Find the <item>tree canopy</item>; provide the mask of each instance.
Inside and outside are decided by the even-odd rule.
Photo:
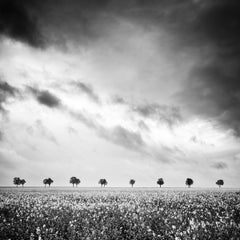
[[[187,178],[186,180],[186,184],[189,188],[194,182],[191,178]]]
[[[98,183],[102,186],[100,187],[104,186],[105,187],[108,183],[106,179],[100,179]]]
[[[13,184],[17,186],[17,188],[20,184],[21,185],[23,186],[26,182],[26,180],[25,179],[21,179],[18,177],[14,177],[13,180]]]
[[[50,178],[48,178],[43,180],[43,184],[46,186],[48,184],[50,188],[50,186],[54,181]]]
[[[20,184],[21,180],[19,177],[14,177],[13,180],[13,184],[17,186],[18,187],[21,183]]]
[[[221,179],[219,181],[218,179],[216,183],[219,187],[219,188],[224,185],[224,181]]]
[[[76,187],[81,181],[79,181],[81,180],[75,177],[71,177],[69,182],[74,185],[73,186],[73,188],[75,183]]]
[[[163,178],[159,178],[157,181],[157,183],[159,186],[160,188],[164,183],[164,182]]]
[[[26,180],[24,179],[20,179],[20,184],[23,186],[26,182]]]
[[[136,181],[134,179],[130,179],[129,183],[133,188],[133,184],[134,185]]]

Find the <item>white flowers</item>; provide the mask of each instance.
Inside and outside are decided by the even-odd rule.
[[[108,191],[62,192],[55,193],[53,192],[44,193],[36,192],[26,194],[22,193],[6,193],[0,196],[0,202],[5,203],[0,206],[1,211],[12,212],[9,216],[0,215],[0,233],[10,233],[14,227],[15,239],[18,239],[19,234],[24,234],[23,239],[37,240],[48,239],[64,239],[67,235],[71,240],[78,239],[117,239],[121,238],[138,239],[144,238],[163,239],[167,236],[171,239],[179,240],[182,239],[207,239],[211,232],[215,232],[219,233],[219,240],[222,236],[221,233],[229,234],[229,239],[236,239],[239,235],[240,225],[237,217],[240,211],[239,205],[240,195],[233,192],[220,193],[216,192],[185,191],[161,191],[161,193],[153,191],[146,192],[140,191],[129,192],[125,191],[118,192]],[[6,240],[11,236],[4,235]]]

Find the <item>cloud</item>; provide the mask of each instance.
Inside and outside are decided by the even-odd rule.
[[[138,132],[134,132],[127,129],[121,126],[116,126],[115,128],[109,129],[101,127],[98,128],[98,132],[99,136],[113,143],[124,147],[125,148],[139,152],[144,152],[145,143],[142,138],[140,134]]]
[[[61,100],[57,97],[51,93],[47,90],[40,90],[36,88],[31,87],[27,87],[27,88],[35,97],[39,103],[46,106],[50,108],[59,108],[61,105]]]
[[[42,47],[44,44],[43,38],[40,32],[37,19],[36,10],[38,10],[36,3],[38,2],[28,0],[24,1],[12,0],[2,0],[0,3],[0,35],[4,35],[13,39],[19,41],[26,43],[34,47]]]
[[[8,82],[2,81],[0,79],[0,111],[5,111],[5,110],[2,104],[6,102],[9,97],[15,97],[16,95],[17,92],[18,94],[18,89],[14,87],[7,83]]]
[[[112,102],[115,104],[125,104],[128,103],[124,100],[125,99],[117,95],[113,95],[115,96],[112,96],[111,101]]]
[[[222,0],[220,1],[208,1],[210,2],[199,1],[195,10],[195,16],[192,20],[187,22],[183,30],[175,40],[180,49],[197,52],[199,58],[197,62],[190,72],[187,81],[183,86],[183,90],[176,94],[176,98],[178,102],[191,113],[204,118],[212,118],[218,122],[225,129],[231,129],[236,136],[240,136],[240,85],[239,81],[240,73],[239,69],[240,59],[240,34],[238,30],[240,27],[240,5],[239,1],[231,0],[230,1]],[[185,43],[184,48],[180,48]],[[182,22],[179,23],[182,27]],[[180,26],[180,32],[182,29]]]
[[[184,106],[192,112],[192,113],[197,114],[203,117],[212,118],[218,121],[221,125],[227,129],[232,129],[238,137],[240,134],[240,89],[239,76],[233,72],[229,73],[223,72],[225,71],[224,67],[222,68],[213,65],[200,68],[196,68],[191,72],[190,77],[188,84],[183,91],[177,94],[176,96]]]
[[[34,135],[35,131],[39,132],[41,135],[43,137],[56,144],[58,144],[58,143],[55,137],[52,132],[45,127],[43,123],[39,118],[38,120],[36,120],[34,125],[29,127],[26,129],[28,133],[28,134],[33,135]]]
[[[0,164],[2,169],[7,170],[5,169],[11,170],[16,168],[16,164],[13,162],[9,161],[9,160],[1,151],[0,153]]]
[[[142,120],[141,119],[138,123],[138,126],[141,130],[149,132],[147,131],[151,131],[150,130],[147,124]]]
[[[98,126],[98,125],[93,119],[91,116],[88,116],[89,114],[85,112],[81,112],[79,111],[77,112],[70,109],[66,108],[66,110],[70,116],[77,120],[81,122],[86,126],[90,128],[96,129]]]
[[[163,122],[167,123],[170,126],[172,126],[182,120],[182,116],[181,116],[179,108],[170,106],[162,105],[156,104],[158,103],[154,103],[152,104],[147,104],[135,106],[132,107],[133,111],[146,118],[150,118]]]
[[[198,138],[197,136],[193,135],[190,139],[189,141],[195,144],[199,144],[203,146],[208,146],[215,147],[215,145],[213,144],[208,143]]]
[[[222,162],[219,162],[212,164],[211,167],[218,170],[226,169],[228,167],[226,163]]]
[[[94,91],[92,87],[88,84],[78,81],[79,82],[73,82],[74,85],[77,86],[77,87],[80,91],[84,93],[92,100],[97,103],[101,102],[100,101],[99,97]]]
[[[78,121],[79,121],[89,128],[94,130],[99,137],[104,139],[115,144],[131,150],[143,153],[145,151],[144,149],[145,145],[146,145],[139,132],[135,132],[127,129],[119,125],[115,126],[111,128],[108,128],[104,126],[100,123],[95,120],[93,116],[90,115],[86,112],[78,112],[70,110],[68,110],[69,115]]]

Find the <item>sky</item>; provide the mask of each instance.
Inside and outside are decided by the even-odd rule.
[[[129,179],[134,178],[138,187],[157,186],[156,182],[159,177],[164,179],[166,187],[183,187],[187,177],[193,178],[195,187],[215,187],[217,179],[223,179],[226,187],[240,187],[240,32],[240,3],[236,0],[181,0],[100,0],[24,0],[0,0],[0,186],[12,185],[13,177],[25,178],[27,186],[41,186],[43,178],[52,177],[55,186],[68,186],[70,177],[75,176],[81,179],[81,186],[97,186],[99,178],[106,178],[109,186],[129,186]]]

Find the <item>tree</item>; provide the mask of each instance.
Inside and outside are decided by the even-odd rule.
[[[20,183],[22,186],[23,187],[26,182],[25,179],[20,179]]]
[[[98,183],[101,184],[101,188],[103,185],[105,187],[108,183],[106,179],[100,179]]]
[[[70,182],[73,186],[73,188],[75,183],[76,185],[76,179],[78,178],[74,177],[71,177],[70,180]]]
[[[50,188],[50,186],[54,181],[50,178],[46,178],[48,179],[44,179],[43,182],[46,188],[46,184],[48,184]]]
[[[17,188],[18,186],[18,185],[22,184],[19,182],[21,181],[19,177],[14,177],[13,180],[14,186],[15,184]]]
[[[81,181],[79,181],[81,180],[75,177],[71,177],[70,179],[70,183],[73,184],[73,188],[75,183],[76,187],[79,183],[80,184]]]
[[[47,183],[48,185],[48,179],[44,179],[43,182],[43,183],[45,186],[45,188]]]
[[[224,185],[224,181],[221,179],[219,181],[218,179],[216,183],[219,187],[219,188]]]
[[[190,178],[187,178],[186,180],[186,184],[189,188],[193,183],[194,181]]]
[[[164,181],[163,178],[159,178],[157,181],[157,183],[161,189],[161,185],[164,185]]]
[[[47,184],[49,185],[49,188],[50,186],[54,181],[50,178],[46,179],[48,180]]]
[[[134,179],[130,179],[129,183],[133,188],[134,183],[135,185],[135,180]]]
[[[78,183],[79,185],[81,181],[79,180],[81,179],[76,178],[76,179],[75,183],[77,187],[78,185]]]

